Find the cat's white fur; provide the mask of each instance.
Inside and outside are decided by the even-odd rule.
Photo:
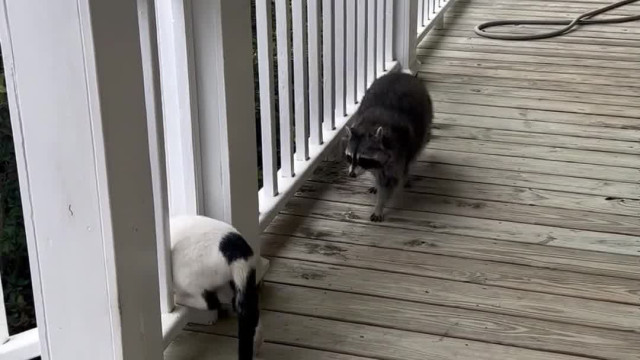
[[[206,290],[215,292],[221,304],[231,304],[234,296],[234,290],[228,285],[232,279],[235,284],[245,284],[250,271],[255,271],[256,261],[255,255],[245,259],[238,259],[229,264],[220,250],[220,244],[225,235],[232,233],[239,234],[237,230],[227,223],[203,216],[179,216],[171,219],[170,226],[172,253],[173,282],[176,303],[185,306],[202,310],[208,310],[208,306],[202,294]],[[262,342],[260,321],[258,322],[254,340],[254,353],[258,349]]]

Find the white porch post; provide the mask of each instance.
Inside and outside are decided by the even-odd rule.
[[[416,54],[418,0],[402,0],[398,1],[393,1],[394,5],[394,44],[393,48],[394,56],[400,65],[403,71],[415,74],[418,64]]]
[[[3,0],[1,13],[3,24],[1,34],[18,165],[42,354],[43,359],[161,359],[162,347],[153,201],[137,8],[135,1],[117,0],[47,0],[11,1]]]
[[[193,39],[195,72],[197,80],[198,119],[200,134],[204,215],[230,222],[243,233],[255,251],[259,252],[257,160],[251,29],[250,0],[192,0]]]

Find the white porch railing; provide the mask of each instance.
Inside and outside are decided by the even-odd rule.
[[[250,0],[138,0],[135,7],[127,0],[3,1],[0,10],[2,43],[18,159],[39,328],[20,334],[8,334],[4,309],[0,307],[0,360],[23,360],[41,353],[44,359],[85,359],[88,352],[101,359],[124,358],[151,359],[178,334],[190,312],[173,304],[168,225],[169,214],[203,214],[233,223],[259,252],[259,234],[338,141],[341,132],[370,83],[389,71],[416,71],[415,43],[444,18],[444,12],[454,0],[255,0],[256,27],[263,184],[258,190],[254,83]],[[81,287],[84,295],[75,300],[73,290]]]

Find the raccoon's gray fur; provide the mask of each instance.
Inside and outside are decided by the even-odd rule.
[[[355,177],[359,169],[370,171],[376,178],[376,187],[370,189],[370,193],[377,193],[377,202],[370,220],[378,222],[383,220],[383,208],[399,185],[404,185],[408,180],[409,167],[430,139],[433,112],[431,99],[424,85],[419,79],[405,73],[392,73],[377,79],[367,91],[361,102],[360,107],[353,117],[351,126],[347,127],[348,144],[345,151],[346,159],[349,164],[349,176]]]

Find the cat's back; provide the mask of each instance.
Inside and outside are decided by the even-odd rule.
[[[170,219],[170,231],[172,250],[172,263],[174,286],[178,294],[190,294],[197,297],[205,290],[215,289],[227,283],[231,278],[229,263],[237,258],[248,258],[252,256],[251,249],[244,239],[233,226],[221,221],[201,216],[179,216]]]
[[[212,245],[219,242],[222,237],[229,233],[237,233],[237,230],[232,226],[224,222],[214,219],[202,216],[181,215],[181,216],[172,217],[170,221],[170,234],[172,247],[178,243],[185,240],[190,241],[197,240],[206,241]]]
[[[191,276],[199,272],[214,272],[221,271],[228,265],[221,248],[225,246],[224,241],[238,248],[238,243],[245,243],[244,239],[239,234],[236,229],[227,223],[203,216],[181,216],[170,219],[170,230],[174,276],[176,272]]]

